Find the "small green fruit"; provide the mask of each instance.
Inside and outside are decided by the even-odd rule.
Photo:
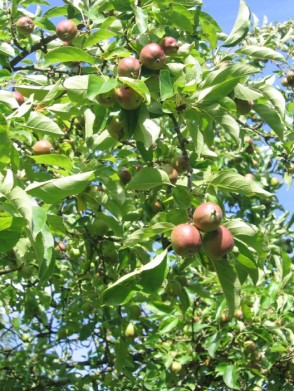
[[[127,85],[123,85],[123,86],[117,89],[116,91],[118,103],[120,104],[120,106],[126,110],[134,110],[138,108],[141,104],[143,100],[142,96],[136,92],[136,91]]]
[[[132,179],[132,175],[130,171],[126,168],[124,168],[118,173],[120,180],[121,184],[124,185],[128,184],[131,180]]]
[[[100,94],[97,96],[97,100],[99,104],[105,107],[111,107],[116,104],[117,100],[117,95],[115,89],[112,90],[105,93]]]
[[[278,178],[276,177],[272,177],[270,180],[270,185],[274,187],[278,187],[280,184],[280,182]]]
[[[171,371],[175,373],[179,373],[182,369],[182,365],[181,363],[177,361],[173,361],[171,365]]]
[[[134,338],[136,333],[134,324],[133,323],[129,323],[126,329],[125,330],[125,336],[129,338]]]

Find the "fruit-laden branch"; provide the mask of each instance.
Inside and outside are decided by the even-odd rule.
[[[32,46],[30,50],[28,50],[24,49],[20,54],[13,59],[10,63],[11,68],[14,69],[14,66],[20,62],[26,57],[30,54],[40,49],[42,49],[46,54],[47,50],[47,44],[54,40],[58,38],[58,34],[56,33],[48,36],[44,38],[42,32],[41,35],[41,40]],[[84,24],[80,24],[76,26],[77,30],[81,30],[84,26]]]

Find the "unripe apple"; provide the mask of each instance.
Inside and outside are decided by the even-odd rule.
[[[151,203],[151,208],[154,213],[157,213],[163,211],[163,206],[160,200],[156,200]]]
[[[240,309],[236,310],[234,313],[234,317],[237,319],[242,320],[243,318],[243,311]]]
[[[131,173],[127,168],[123,168],[118,174],[120,179],[121,184],[124,185],[125,185],[130,182],[132,178],[132,174]]]
[[[294,162],[290,162],[290,164],[288,168],[288,172],[290,173],[294,173]]]
[[[202,244],[203,249],[206,254],[213,260],[217,260],[222,258],[232,250],[234,246],[234,241],[233,237],[231,233],[227,228],[223,226],[219,226],[215,231],[209,232],[204,236]]]
[[[175,55],[177,52],[179,48],[178,41],[173,37],[164,37],[161,42],[161,46],[163,50],[166,55]]]
[[[126,329],[125,330],[125,336],[129,338],[134,338],[136,333],[135,327],[133,323],[129,323]]]
[[[103,218],[95,219],[93,223],[88,225],[87,228],[91,235],[95,237],[96,236],[102,236],[106,234],[108,232],[109,228],[107,224],[101,219]]]
[[[282,78],[281,83],[283,86],[289,86],[289,85],[287,77],[283,77],[285,78]]]
[[[171,365],[171,371],[175,373],[179,373],[182,369],[182,365],[181,363],[177,361],[173,361]]]
[[[237,109],[237,113],[240,115],[244,115],[248,114],[251,110],[253,105],[253,101],[249,100],[244,100],[236,98],[235,97],[235,101],[234,99]]]
[[[248,144],[253,144],[254,141],[252,137],[248,136],[245,136],[244,138],[244,142]]]
[[[274,187],[278,187],[280,183],[279,179],[276,177],[272,177],[270,180],[270,185]]]
[[[110,107],[114,105],[117,101],[117,97],[116,90],[114,89],[105,93],[100,94],[97,96],[97,100],[99,104],[105,107]]]
[[[150,43],[143,47],[140,53],[140,62],[147,68],[153,70],[159,70],[163,68],[166,62],[166,56],[161,46],[156,43]]]
[[[71,20],[64,20],[60,22],[59,22],[56,27],[56,33],[59,39],[63,41],[69,42],[73,40],[76,36],[78,32],[78,30],[76,24]]]
[[[227,314],[226,313],[222,313],[220,317],[220,321],[223,323],[224,323],[228,322],[229,318]]]
[[[195,255],[199,251],[201,244],[201,236],[197,228],[187,223],[183,223],[176,226],[173,230],[171,234],[171,243],[174,250],[178,255],[185,257],[190,257]]]
[[[212,202],[205,202],[196,208],[193,214],[193,221],[195,226],[199,229],[204,232],[210,232],[215,230],[221,223],[223,215],[222,210],[219,205]]]
[[[127,139],[127,125],[125,121],[121,118],[117,117],[112,117],[109,122],[107,126],[107,129],[111,137],[118,141],[122,141]]]
[[[166,290],[169,295],[177,297],[175,296],[177,296],[181,293],[182,289],[181,284],[176,280],[171,280],[173,281],[169,281],[166,287]]]
[[[172,166],[176,169],[178,173],[182,173],[182,172],[186,171],[189,165],[189,163],[188,158],[182,155],[178,155],[180,156],[176,156],[172,161]]]
[[[124,77],[128,77],[136,79],[139,78],[141,70],[141,65],[138,59],[137,59],[133,57],[126,57],[121,60],[118,64],[118,69],[117,67],[118,75],[119,76]]]
[[[34,153],[38,155],[43,154],[49,154],[53,152],[53,147],[51,143],[47,140],[38,140],[34,145],[32,149],[33,149]]]
[[[67,247],[65,243],[60,241],[58,242],[57,243],[55,247],[55,250],[58,252],[62,252],[66,251]]]
[[[294,84],[294,69],[292,69],[288,71],[287,74],[287,81],[290,86],[293,86]]]
[[[256,346],[255,342],[254,342],[250,340],[244,342],[244,353],[247,354],[252,354],[252,352],[256,351]]]
[[[174,184],[177,182],[178,176],[178,172],[172,165],[168,164],[165,165],[161,168],[168,174],[170,182]]]
[[[16,27],[19,33],[24,34],[22,35],[29,36],[33,31],[35,26],[31,18],[27,17],[28,16],[24,16],[20,18],[19,18],[17,22],[16,23]]]
[[[25,102],[25,98],[24,97],[21,93],[17,91],[13,91],[12,93],[14,97],[19,105],[23,104]]]
[[[133,110],[138,108],[141,104],[143,100],[142,96],[130,87],[126,85],[123,85],[123,86],[117,89],[116,91],[118,103],[120,104],[120,106],[126,110]]]

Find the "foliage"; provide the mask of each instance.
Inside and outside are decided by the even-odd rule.
[[[1,2],[0,84],[0,257],[1,311],[0,390],[229,390],[252,390],[259,385],[264,390],[291,391],[293,383],[293,265],[293,217],[280,205],[275,193],[284,184],[291,185],[293,170],[293,87],[281,85],[279,81],[291,67],[294,32],[293,22],[259,25],[243,0],[232,32],[227,36],[212,17],[203,10],[201,0],[165,1],[66,1],[63,6],[52,7],[45,1],[32,1]],[[216,202],[224,211],[223,223],[234,235],[235,247],[225,259],[212,261],[201,251],[193,258],[182,258],[171,251],[170,234],[176,225],[192,221],[193,210],[204,201]],[[121,59],[133,55],[139,59],[141,49],[150,42],[160,43],[164,36],[176,37],[179,47],[160,70],[142,69],[139,79],[117,76],[117,65]],[[124,110],[116,103],[110,108],[98,103],[99,95],[109,93],[123,84],[135,91],[144,101],[136,110]],[[79,33],[67,47],[56,37],[55,29],[57,17],[74,20]],[[181,155],[186,164],[176,183],[172,183],[164,167],[172,163]],[[36,26],[30,35],[20,35],[15,23],[23,15],[30,17]],[[124,136],[112,137],[106,128],[114,116],[126,127]],[[55,150],[51,154],[35,155],[33,149],[35,142],[44,139],[49,140]],[[234,98],[254,102],[248,115],[239,115]],[[19,105],[11,92],[14,88],[26,97],[25,103]],[[119,174],[123,170],[133,175],[129,183],[123,183]],[[249,173],[254,175],[253,181],[244,176]]]

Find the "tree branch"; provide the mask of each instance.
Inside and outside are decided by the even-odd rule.
[[[170,117],[173,123],[177,136],[179,142],[179,146],[181,150],[183,157],[186,159],[187,163],[187,168],[186,170],[187,172],[188,183],[188,187],[191,191],[192,187],[192,171],[193,171],[190,163],[190,159],[187,151],[186,146],[187,141],[183,136],[180,129],[179,123],[178,123],[176,118],[175,118],[174,114],[171,114]]]
[[[13,70],[15,66],[15,65],[22,61],[22,60],[30,54],[38,50],[43,48],[45,46],[50,42],[56,39],[57,39],[57,35],[55,34],[48,36],[45,38],[43,38],[38,42],[32,46],[30,50],[28,50],[24,49],[21,53],[12,60],[10,61],[10,65]]]

